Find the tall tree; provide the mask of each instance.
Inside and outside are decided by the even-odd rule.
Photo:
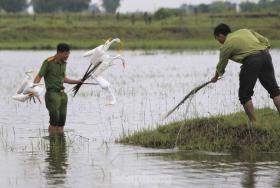
[[[210,12],[215,13],[230,12],[228,11],[235,12],[236,10],[236,5],[232,3],[225,1],[226,2],[220,1],[216,1],[210,4]]]
[[[102,7],[104,8],[106,12],[111,13],[115,13],[117,9],[120,5],[120,1],[122,0],[102,0],[103,4],[102,2]]]
[[[27,6],[28,8],[27,0],[0,0],[0,8],[7,12],[20,12],[26,10]]]
[[[197,7],[197,12],[205,13],[209,12],[209,5],[205,4],[201,3],[203,4],[199,4]]]
[[[74,12],[79,12],[84,10],[88,10],[89,6],[89,4],[91,0],[32,0],[33,8],[36,13],[53,12],[65,11]]]
[[[278,12],[280,11],[280,0],[275,0],[270,3],[271,10]]]
[[[258,9],[258,5],[256,3],[247,1],[246,2],[242,2],[240,5],[240,10],[243,12],[250,12],[257,11]]]
[[[63,1],[59,0],[32,0],[32,3],[34,12],[39,13],[56,12],[62,10],[61,6],[61,2]]]
[[[85,10],[88,10],[89,8],[89,3],[92,1],[90,0],[61,0],[63,1],[62,8],[63,11],[78,12]]]
[[[258,4],[259,6],[259,8],[260,6],[262,10],[266,10],[269,9],[269,6],[271,2],[270,0],[259,0]]]
[[[224,2],[220,1],[217,1],[213,2],[210,6],[210,12],[215,13],[220,13],[225,11],[226,9],[225,10],[225,6]]]

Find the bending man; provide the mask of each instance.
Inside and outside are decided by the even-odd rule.
[[[220,51],[220,56],[219,63],[217,64],[215,76],[212,78],[212,82],[216,82],[218,79],[218,77],[223,75],[229,59],[242,64],[240,73],[239,78],[240,81],[239,86],[239,99],[251,123],[253,124],[256,122],[256,118],[252,101],[251,97],[253,96],[253,90],[258,78],[262,85],[268,92],[273,100],[276,107],[280,114],[280,90],[275,77],[273,64],[268,49],[270,48],[270,44],[266,38],[254,31],[246,29],[242,29],[232,32],[229,26],[225,24],[219,24],[214,30],[214,36],[217,41],[222,44]]]

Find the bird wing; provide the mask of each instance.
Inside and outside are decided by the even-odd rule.
[[[17,94],[23,93],[24,90],[28,84],[27,80],[26,82],[23,82],[20,88],[19,90],[18,88]]]

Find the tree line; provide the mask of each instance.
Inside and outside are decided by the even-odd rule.
[[[254,2],[248,0],[244,1],[239,4],[233,3],[229,1],[216,1],[210,4],[205,4],[203,3],[195,6],[193,5],[182,4],[179,10],[184,10],[193,13],[223,13],[236,12],[238,11],[242,13],[243,12],[269,12],[273,11],[276,12],[280,11],[280,0],[259,0],[258,2]]]
[[[257,2],[253,2],[248,0],[244,1],[238,5],[236,3],[232,3],[228,1],[216,1],[210,4],[189,5],[185,4],[181,5],[178,9],[160,9],[155,13],[156,17],[162,18],[167,17],[174,14],[179,14],[183,12],[194,13],[221,13],[236,12],[239,7],[239,12],[256,12],[273,11],[280,12],[280,0],[260,0]],[[98,5],[91,5],[91,0],[0,0],[0,10],[6,12],[21,12],[26,11],[28,7],[32,6],[35,13],[43,13],[66,12],[80,12],[89,10],[90,6],[94,6],[93,11],[100,11]],[[106,12],[111,13],[116,13],[116,11],[121,4],[121,0],[102,0],[102,6]]]
[[[240,8],[242,12],[262,12],[264,11],[269,12],[273,11],[278,12],[280,11],[280,0],[261,0],[257,3],[255,3],[247,1],[240,4]]]
[[[183,4],[178,8],[174,9],[168,8],[161,8],[157,10],[154,14],[154,18],[159,20],[174,16],[182,16],[188,14],[207,13],[216,14],[220,14],[238,13],[236,12],[245,13],[276,13],[278,14],[280,10],[280,0],[260,0],[257,2],[253,2],[246,0],[248,1],[243,1],[242,3],[238,4],[227,1],[216,1],[212,3],[208,4],[200,3],[202,4],[197,5],[193,5]]]
[[[30,0],[32,1],[26,0],[0,0],[0,7],[1,11],[10,12],[21,12],[26,11],[28,7],[32,6],[35,13],[46,13],[63,12],[67,11],[68,12],[80,12],[89,10],[90,6],[91,0]],[[122,0],[102,0],[102,6],[106,12],[112,13],[116,12],[117,9],[120,5],[120,1]]]

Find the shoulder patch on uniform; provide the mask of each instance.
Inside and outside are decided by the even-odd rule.
[[[55,56],[54,56],[47,58],[47,62],[51,62],[55,60]]]

